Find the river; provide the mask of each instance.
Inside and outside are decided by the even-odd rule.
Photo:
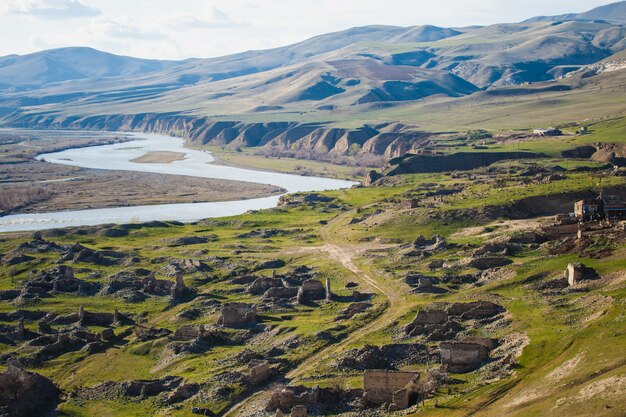
[[[260,171],[214,164],[215,158],[208,152],[184,148],[184,139],[155,134],[119,132],[119,135],[131,137],[131,141],[117,144],[71,149],[60,152],[39,155],[38,158],[53,163],[98,169],[135,171],[243,181],[268,184],[284,188],[288,193],[332,190],[350,187],[356,183],[342,180]],[[104,224],[175,220],[183,222],[191,222],[206,218],[222,217],[241,214],[251,210],[265,209],[275,207],[280,196],[273,196],[265,198],[219,202],[172,204],[51,212],[32,214],[19,214],[0,217],[0,232],[27,231],[66,227]],[[154,151],[163,151],[184,153],[186,159],[169,163],[137,163],[130,160]],[[35,131],[36,136],[46,136],[46,131]],[[60,131],[53,131],[49,134],[59,135]]]

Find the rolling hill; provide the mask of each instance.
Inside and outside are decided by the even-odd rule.
[[[176,62],[142,60],[116,56],[83,48],[71,48],[0,59],[0,85],[7,87],[0,91],[0,123],[8,126],[148,130],[180,134],[198,142],[242,146],[303,147],[308,150],[325,149],[345,154],[353,143],[340,140],[348,132],[373,124],[400,122],[407,127],[391,132],[379,129],[365,139],[358,132],[360,152],[392,157],[415,147],[415,135],[406,132],[437,131],[469,126],[500,126],[506,120],[513,126],[528,126],[541,120],[551,124],[579,120],[581,116],[597,117],[621,115],[625,106],[618,75],[589,80],[608,68],[619,73],[626,44],[624,26],[600,17],[619,19],[625,1],[577,15],[595,18],[538,18],[523,22],[454,29],[431,26],[365,26],[319,36],[292,45],[261,51],[250,51],[224,57]],[[528,114],[524,106],[543,108],[541,97],[550,97],[549,111],[523,122],[510,115]],[[270,137],[267,126],[277,122],[281,128]],[[601,101],[606,105],[585,110],[585,103]],[[218,125],[227,122],[226,134]],[[398,138],[405,136],[406,142],[398,145]]]
[[[573,13],[555,16],[542,16],[533,18],[526,21],[526,22],[549,21],[601,21],[619,24],[626,23],[626,0],[603,6],[598,7],[583,13]]]
[[[83,79],[94,80],[110,77],[125,77],[162,71],[177,65],[176,61],[149,60],[115,55],[90,48],[78,47],[70,47],[44,51],[22,56],[14,55],[0,57],[0,88],[34,88],[54,83]]]

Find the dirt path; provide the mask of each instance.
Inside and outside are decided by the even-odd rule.
[[[305,252],[314,250],[326,252],[330,258],[342,264],[345,268],[353,273],[355,280],[379,293],[387,299],[388,306],[384,313],[359,329],[351,333],[342,341],[324,348],[308,358],[287,374],[286,378],[294,382],[316,368],[322,362],[330,357],[334,357],[351,344],[365,338],[370,334],[381,330],[398,318],[410,307],[403,297],[384,285],[373,276],[364,271],[355,263],[354,258],[366,251],[373,248],[371,245],[357,245],[339,241],[338,234],[333,233],[333,224],[336,220],[321,230],[321,237],[326,242],[323,247],[309,248],[299,248],[298,252]],[[222,416],[243,416],[250,415],[252,410],[258,407],[266,400],[271,391],[271,387],[263,391],[256,392],[227,411]]]

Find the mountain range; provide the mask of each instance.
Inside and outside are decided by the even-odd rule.
[[[0,124],[35,127],[74,127],[142,129],[177,131],[205,142],[216,141],[209,133],[223,136],[219,141],[253,145],[272,142],[265,125],[253,139],[242,137],[243,131],[225,133],[212,127],[214,121],[300,123],[310,121],[318,123],[303,130],[309,134],[323,123],[355,124],[341,115],[398,108],[445,99],[461,99],[485,93],[511,95],[514,86],[548,83],[544,88],[558,88],[550,84],[585,71],[599,73],[603,62],[624,62],[618,59],[626,48],[626,0],[578,14],[534,18],[523,22],[461,28],[373,26],[359,27],[315,37],[289,46],[259,51],[252,51],[216,58],[175,61],[148,60],[114,55],[87,48],[63,48],[21,56],[0,57]],[[280,142],[281,146],[288,146],[305,137],[296,135],[292,139]],[[620,70],[623,66],[610,64],[611,69]],[[564,89],[579,87],[567,82]]]

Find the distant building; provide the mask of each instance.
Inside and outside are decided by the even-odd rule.
[[[604,200],[604,208],[605,216],[610,219],[626,219],[626,202],[617,196],[607,196]]]
[[[545,129],[542,128],[538,129],[534,129],[533,134],[535,136],[543,136],[541,137],[548,136],[558,136],[562,135],[562,131],[556,128],[552,127]]]
[[[579,219],[584,220],[601,220],[606,218],[613,219],[626,219],[626,203],[619,196],[600,196],[596,199],[586,199],[575,202],[574,207],[575,216]]]
[[[580,219],[587,220],[591,220],[595,219],[599,217],[599,202],[602,200],[596,199],[586,199],[575,202],[574,207],[574,212],[576,217]]]

